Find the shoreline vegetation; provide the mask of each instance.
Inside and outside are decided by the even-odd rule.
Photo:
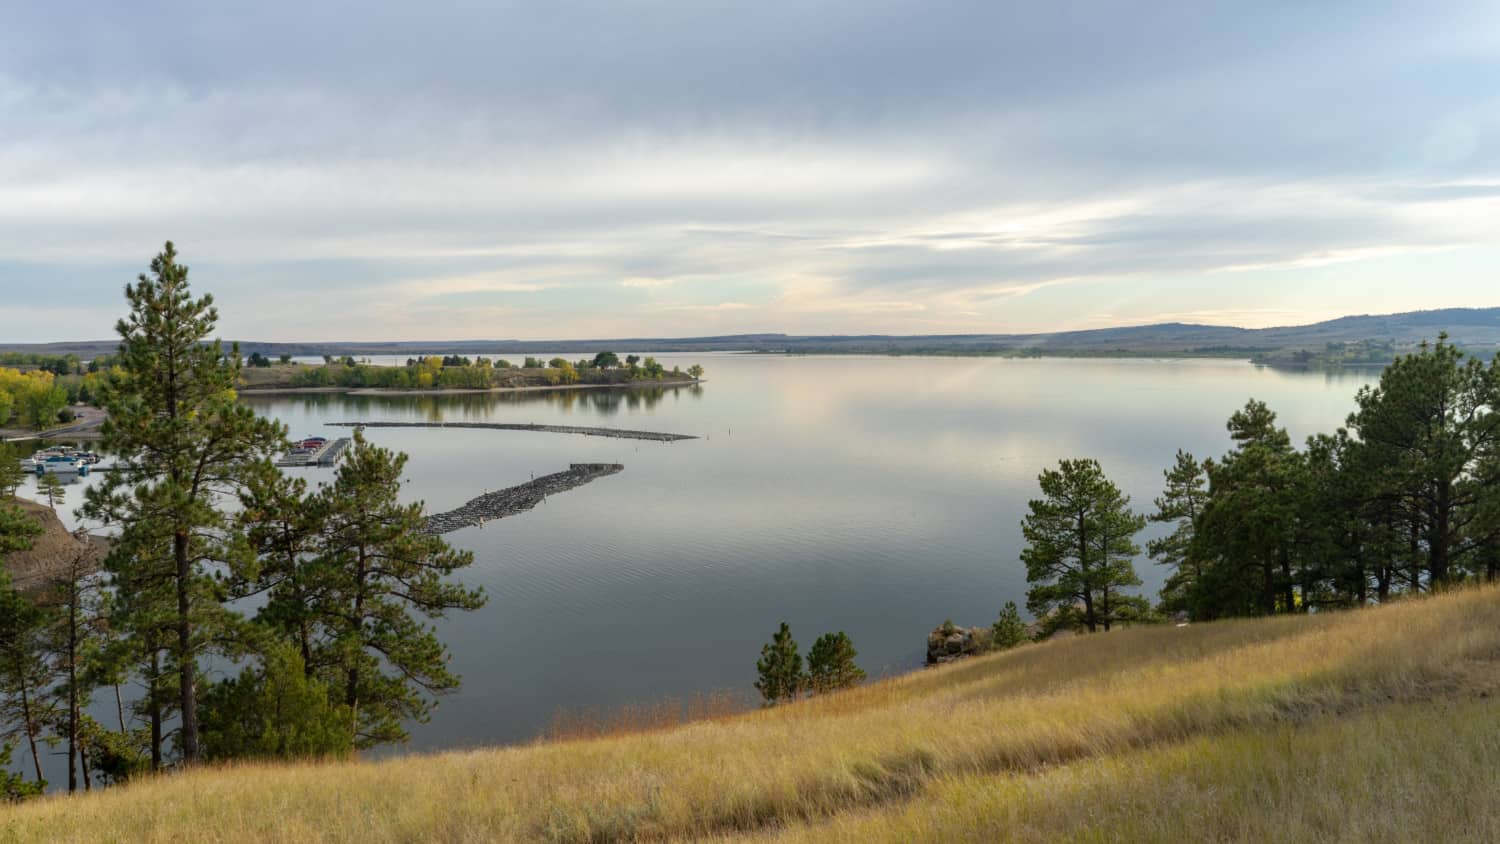
[[[518,365],[506,359],[455,355],[408,358],[405,365],[379,365],[347,355],[337,359],[328,355],[322,365],[298,364],[285,357],[275,362],[255,352],[239,374],[239,390],[244,393],[290,392],[303,390],[340,391],[363,395],[388,393],[423,394],[454,393],[478,393],[575,388],[687,385],[698,384],[705,370],[695,363],[685,371],[675,365],[670,371],[653,357],[629,355],[622,359],[615,352],[605,351],[573,362],[557,356],[548,361],[527,357]]]
[[[510,386],[482,388],[399,388],[359,387],[247,387],[240,390],[242,396],[337,394],[355,396],[375,396],[392,395],[407,396],[472,395],[610,389],[644,389],[690,387],[704,383],[706,379],[668,379],[659,381],[577,384]]]

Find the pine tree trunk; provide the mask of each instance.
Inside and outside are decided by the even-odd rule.
[[[179,533],[174,536],[174,553],[177,571],[176,584],[178,609],[177,625],[177,655],[179,666],[181,735],[183,746],[183,762],[188,765],[196,764],[201,759],[195,688],[196,663],[192,650],[192,628],[190,616],[190,585],[191,571],[188,556],[188,537],[186,533]]]
[[[1261,600],[1263,613],[1272,616],[1275,612],[1276,594],[1274,578],[1274,568],[1272,562],[1268,559],[1263,559],[1261,566],[1263,579]]]
[[[1078,539],[1078,555],[1081,578],[1083,582],[1083,597],[1085,608],[1085,621],[1088,632],[1093,633],[1097,631],[1097,618],[1095,612],[1092,593],[1093,587],[1088,578],[1089,563],[1088,558],[1089,553],[1087,531],[1085,526],[1086,512],[1081,510],[1076,513],[1076,519]]]
[[[123,706],[123,701],[120,686],[117,682],[113,687],[117,708],[117,713],[119,721],[120,731],[123,734],[127,732],[127,728],[126,723]]]
[[[1357,598],[1359,604],[1362,608],[1367,604],[1368,596],[1368,573],[1363,562],[1362,548],[1355,551],[1355,567]]]
[[[1410,588],[1413,593],[1421,592],[1420,538],[1420,526],[1414,518],[1410,526],[1409,541],[1409,560],[1408,558]]]
[[[310,640],[311,636],[306,619],[303,619],[300,623],[299,637],[301,654],[304,662],[304,676],[310,680],[313,676],[314,670]]]
[[[23,675],[20,686],[24,725],[30,751],[33,759],[36,782],[40,785],[44,782],[36,741],[36,731],[31,708],[30,694]]]
[[[366,572],[366,562],[365,549],[361,546],[358,552],[358,566],[356,574],[356,583],[353,618],[360,631],[360,648],[361,654],[364,646],[363,637],[363,621],[364,587]],[[360,674],[357,663],[348,670],[348,685],[346,693],[346,702],[350,709],[351,727],[351,743],[357,743],[358,729],[358,686]]]
[[[68,610],[68,683],[68,790],[70,794],[76,792],[78,782],[75,761],[78,756],[78,733],[79,711],[77,692],[77,589],[75,580],[70,595]]]
[[[1443,482],[1438,485],[1437,500],[1428,536],[1429,558],[1429,575],[1430,583],[1434,588],[1448,581],[1450,570],[1450,539],[1449,534],[1451,494],[1451,484]]]
[[[153,646],[150,655],[150,674],[148,684],[148,702],[150,717],[151,739],[151,768],[154,773],[162,770],[162,723],[160,699],[160,653]]]

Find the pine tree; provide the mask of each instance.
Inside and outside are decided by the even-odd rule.
[[[2,561],[9,553],[30,548],[34,537],[42,532],[41,524],[14,505],[0,503],[0,798],[17,799],[30,793],[20,780],[11,781],[3,772],[9,761],[11,741],[21,736],[27,741],[33,763],[38,791],[45,786],[37,750],[37,741],[48,716],[41,692],[48,675],[40,636],[47,620],[40,609],[28,598],[12,587]]]
[[[57,475],[49,473],[41,475],[37,479],[38,492],[41,499],[55,512],[59,504],[64,503],[66,496],[66,490],[61,480]]]
[[[304,480],[290,477],[270,466],[254,475],[241,496],[242,507],[239,520],[260,560],[254,581],[237,585],[237,597],[264,594],[266,599],[255,620],[284,635],[296,645],[304,672],[310,677],[327,667],[332,656],[321,640],[330,633],[319,619],[326,587],[334,582],[321,551],[329,515],[328,501],[325,496],[309,494]]]
[[[216,760],[243,758],[271,758],[284,759],[344,755],[354,748],[348,728],[349,716],[343,706],[333,704],[327,685],[307,674],[296,646],[273,638],[267,644],[259,668],[246,668],[239,677],[220,681],[206,691],[203,702],[204,745],[206,758]]]
[[[1124,587],[1140,585],[1131,560],[1141,551],[1132,538],[1145,526],[1145,519],[1129,510],[1129,500],[1104,474],[1096,460],[1061,460],[1057,470],[1044,470],[1038,478],[1044,498],[1029,502],[1030,513],[1023,519],[1022,529],[1029,546],[1021,554],[1032,587],[1028,594],[1028,610],[1051,626],[1084,626],[1088,631],[1109,630],[1114,622],[1140,614],[1142,599],[1122,593]]]
[[[33,537],[42,533],[43,529],[40,522],[15,505],[7,502],[0,502],[0,563],[10,553],[31,548]]]
[[[807,685],[812,693],[821,693],[858,686],[866,678],[865,672],[855,664],[854,659],[857,655],[850,639],[843,631],[823,635],[816,640],[810,649],[807,658]]]
[[[1015,601],[1010,601],[1005,604],[992,628],[992,644],[995,649],[1003,650],[1010,649],[1023,644],[1029,640],[1028,628],[1022,619]]]
[[[166,647],[176,674],[182,761],[191,765],[201,759],[197,706],[200,658],[215,644],[231,641],[236,615],[221,605],[225,596],[215,575],[253,565],[254,555],[222,511],[220,502],[233,498],[255,466],[268,461],[285,440],[284,429],[235,401],[241,363],[237,349],[226,352],[217,340],[209,341],[219,319],[211,297],[192,298],[187,267],[178,263],[175,249],[169,241],[151,264],[151,273],[125,289],[131,313],[118,323],[120,371],[106,387],[104,400],[109,416],[102,429],[103,447],[117,456],[117,468],[87,493],[85,515],[122,528],[107,565],[125,588],[141,588],[158,598],[163,590],[172,602],[164,607],[152,600],[148,622],[154,635],[164,610],[173,631]]]
[[[348,709],[354,746],[361,748],[407,739],[403,720],[426,722],[435,703],[429,697],[455,691],[460,679],[447,669],[448,653],[432,628],[422,625],[414,614],[437,619],[450,609],[475,610],[487,602],[483,593],[448,581],[448,576],[472,563],[472,553],[454,550],[440,537],[426,533],[422,503],[400,504],[401,478],[407,456],[371,445],[356,431],[352,447],[345,452],[332,483],[321,494],[328,521],[320,552],[316,605],[326,651],[313,650],[314,661],[327,667],[331,684],[342,692],[342,702]]]
[[[13,747],[8,744],[0,743],[0,803],[15,802],[42,795],[46,785],[26,782],[24,775],[10,772]]]
[[[54,720],[55,714],[45,690],[51,674],[46,658],[45,633],[49,620],[47,614],[28,597],[11,587],[8,575],[0,566],[0,746],[23,738],[30,752],[36,783],[39,787],[45,787],[38,751],[38,743],[47,725]]]
[[[93,691],[84,662],[85,656],[101,636],[101,583],[94,575],[95,565],[94,552],[85,533],[79,531],[75,536],[76,548],[65,564],[46,585],[42,600],[49,609],[50,623],[45,631],[46,647],[51,659],[52,675],[56,683],[51,692],[59,716],[60,732],[67,746],[69,793],[77,791],[79,773],[82,773],[85,790],[91,788],[88,761],[82,743],[82,717]]]
[[[786,622],[782,622],[771,642],[763,646],[761,657],[757,664],[759,678],[755,684],[768,706],[796,699],[803,685],[802,658],[797,645]]]
[[[1474,566],[1474,554],[1500,540],[1500,524],[1488,524],[1482,517],[1490,501],[1500,494],[1500,472],[1483,471],[1484,460],[1493,457],[1500,434],[1500,363],[1485,364],[1463,353],[1442,335],[1434,347],[1424,343],[1419,352],[1398,358],[1382,373],[1378,385],[1362,389],[1357,396],[1358,410],[1348,418],[1348,428],[1383,460],[1385,485],[1418,517],[1412,521],[1413,551],[1430,584],[1440,585],[1455,579]]]
[[[21,468],[20,458],[16,450],[11,446],[0,444],[0,499],[13,498],[24,480],[26,472]],[[0,424],[3,424],[3,409],[0,409]]]
[[[1296,587],[1307,526],[1301,492],[1306,482],[1304,458],[1293,447],[1286,431],[1276,425],[1276,415],[1264,403],[1253,400],[1230,417],[1227,428],[1236,447],[1208,469],[1209,495],[1203,508],[1190,553],[1201,561],[1200,581],[1194,593],[1192,615],[1204,619],[1226,616],[1296,611],[1307,606],[1296,599]]]
[[[114,639],[110,644],[110,659],[118,662],[120,671],[132,671],[144,686],[144,693],[130,704],[132,713],[147,723],[147,746],[151,771],[161,771],[165,762],[166,723],[177,713],[181,697],[178,687],[180,673],[170,670],[171,646],[177,635],[175,590],[168,572],[172,571],[170,542],[142,546],[130,566],[110,565],[112,557],[105,559],[113,580],[109,622]]]
[[[1164,611],[1173,612],[1187,609],[1191,594],[1201,576],[1201,564],[1191,553],[1195,526],[1207,500],[1207,477],[1205,469],[1190,453],[1179,450],[1173,467],[1163,472],[1166,483],[1163,495],[1155,500],[1156,512],[1149,517],[1150,521],[1174,526],[1170,534],[1147,542],[1147,553],[1160,564],[1167,566],[1172,570],[1161,590],[1161,606]]]

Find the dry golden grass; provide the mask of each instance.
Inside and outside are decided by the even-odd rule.
[[[796,705],[642,734],[384,761],[206,769],[77,798],[55,798],[0,811],[0,840],[357,841],[621,840],[780,835],[813,839],[923,839],[1184,838],[1288,835],[1273,817],[1250,817],[1295,802],[1292,822],[1310,831],[1336,829],[1341,805],[1352,813],[1460,798],[1457,782],[1494,785],[1493,726],[1499,714],[1490,702],[1470,703],[1500,687],[1500,591],[1471,590],[1359,612],[1135,630],[1065,640],[896,678]],[[1424,814],[1402,814],[1406,831],[1458,830],[1429,825],[1446,806],[1432,802]],[[1464,793],[1470,815],[1492,825],[1489,800]],[[1388,794],[1381,791],[1382,773],[1403,767]],[[1303,736],[1315,752],[1298,753]]]
[[[1029,774],[974,775],[938,780],[916,798],[888,811],[855,812],[787,830],[777,841],[1057,841],[1092,842],[1121,841],[1500,842],[1500,705],[1486,701],[1449,704],[1394,704],[1338,719],[1222,733],[1143,752],[1106,756]]]
[[[706,695],[701,693],[687,700],[669,697],[656,702],[629,704],[610,710],[603,710],[597,707],[578,709],[565,708],[555,712],[543,737],[549,742],[590,740],[678,728],[690,723],[709,721],[722,721],[743,714],[753,708],[750,699],[743,692],[735,690],[717,690]]]

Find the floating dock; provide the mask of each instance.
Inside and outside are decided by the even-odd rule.
[[[327,442],[316,449],[307,450],[299,449],[294,449],[275,462],[278,467],[299,467],[314,466],[323,467],[335,465],[339,457],[352,441],[348,438],[338,438]]]

